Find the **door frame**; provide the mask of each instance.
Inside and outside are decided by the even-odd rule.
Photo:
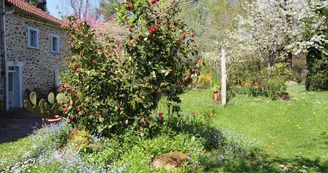
[[[6,64],[6,75],[5,79],[6,79],[5,83],[6,87],[6,97],[7,97],[5,101],[6,101],[6,111],[10,110],[9,109],[9,92],[8,88],[9,84],[8,79],[9,67],[15,67],[16,69],[16,75],[15,85],[18,85],[14,88],[16,89],[15,94],[15,101],[17,98],[16,106],[19,108],[23,108],[23,91],[22,87],[23,83],[22,78],[22,69],[24,64],[23,62],[13,61],[7,61]]]

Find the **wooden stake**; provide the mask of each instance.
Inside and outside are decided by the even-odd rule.
[[[226,79],[227,81],[226,66],[226,58],[225,49],[223,48],[221,48],[221,76],[222,74],[221,83],[221,92],[222,104],[223,106],[226,105],[227,100],[226,95],[227,97],[226,93],[227,87]]]

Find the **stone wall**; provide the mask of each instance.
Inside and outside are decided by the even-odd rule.
[[[21,10],[17,9],[14,13],[6,16],[6,39],[7,61],[15,61],[24,62],[22,78],[23,82],[23,97],[26,98],[31,91],[37,91],[43,96],[54,89],[55,85],[55,69],[66,65],[65,60],[68,50],[67,37],[62,27],[58,24],[43,20],[43,19]],[[28,31],[27,26],[39,29],[39,49],[28,48]],[[60,36],[60,53],[55,53],[51,52],[51,34],[55,34]]]

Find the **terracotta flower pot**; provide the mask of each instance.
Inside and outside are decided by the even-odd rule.
[[[49,126],[53,124],[57,124],[61,121],[61,117],[57,115],[55,115],[55,118],[43,118],[43,122],[44,126]]]
[[[215,91],[213,92],[214,94],[214,101],[216,105],[221,99],[221,93],[219,91]]]

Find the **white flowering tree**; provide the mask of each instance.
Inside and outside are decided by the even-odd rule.
[[[273,1],[263,0],[256,0],[246,5],[247,15],[240,17],[239,21],[240,27],[251,35],[252,47],[263,54],[269,70],[268,76],[277,62],[285,61],[290,64],[290,69],[292,69],[292,56],[301,52],[305,52],[309,46],[314,46],[320,47],[319,43],[326,42],[325,38],[315,33],[310,33],[311,37],[304,38],[303,33],[306,28],[313,28],[314,31],[321,27],[324,21],[323,17],[316,14],[316,10],[326,5],[326,2],[319,1],[314,0],[309,3],[304,0],[277,0]],[[303,22],[309,19],[317,21],[309,25],[309,22]]]

